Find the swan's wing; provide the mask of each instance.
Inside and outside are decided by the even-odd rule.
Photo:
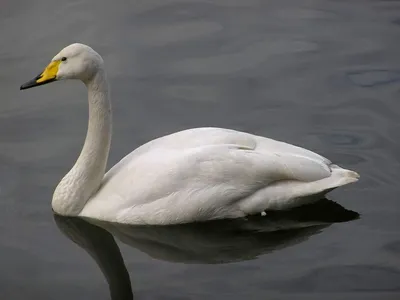
[[[118,222],[147,224],[178,223],[212,219],[223,217],[239,217],[258,210],[268,209],[268,201],[280,203],[294,197],[323,190],[332,186],[327,183],[317,189],[285,186],[288,183],[312,183],[331,177],[332,171],[328,165],[323,162],[296,154],[259,152],[251,147],[229,144],[220,144],[186,149],[174,150],[155,149],[125,163],[101,188],[98,194],[91,199],[83,211],[83,215],[88,215],[91,209],[96,209],[96,215],[102,214],[98,210],[104,209],[105,218],[114,209],[118,215]],[[267,191],[271,185],[273,194]],[[277,189],[277,185],[286,189]]]
[[[182,151],[191,148],[196,148],[215,145],[240,145],[259,152],[269,154],[274,153],[281,154],[285,153],[307,157],[324,163],[328,165],[332,163],[326,158],[316,153],[298,146],[268,138],[230,129],[209,127],[197,128],[188,129],[157,138],[140,146],[125,157],[108,171],[104,179],[106,181],[117,173],[127,165],[131,161],[144,154],[155,151],[157,152],[161,149],[165,150],[173,150]]]

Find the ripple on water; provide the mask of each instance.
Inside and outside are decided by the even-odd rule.
[[[362,291],[367,292],[390,291],[400,291],[400,272],[397,268],[372,265],[344,265],[340,266],[334,266],[319,268],[311,271],[307,274],[303,276],[289,280],[284,280],[269,284],[267,283],[268,288],[276,289],[285,292],[295,293],[298,292],[326,292],[330,293],[343,292],[358,292]]]
[[[347,78],[355,85],[363,87],[372,87],[399,82],[400,80],[400,71],[394,70],[361,70],[359,71],[350,71],[346,73]]]
[[[389,243],[385,245],[384,245],[383,249],[390,253],[394,254],[396,257],[400,258],[400,240],[396,241],[394,241]]]
[[[271,43],[270,39],[248,45],[239,51],[232,53],[228,53],[207,57],[201,57],[182,59],[170,64],[170,68],[172,73],[197,74],[229,74],[255,67],[276,55],[283,56],[281,55],[308,52],[316,50],[319,47],[313,43],[301,40],[278,40]]]
[[[212,35],[218,31],[222,30],[222,26],[219,24],[214,22],[200,21],[188,21],[172,24],[161,24],[158,26],[146,26],[141,29],[139,28],[133,31],[136,42],[143,46],[163,46],[171,43],[182,42],[188,43],[191,40],[199,39],[203,37]]]
[[[166,86],[163,91],[167,95],[177,99],[185,101],[204,102],[217,102],[222,96],[223,91],[222,90],[212,86],[187,85],[176,85],[174,86]]]
[[[0,195],[1,199],[0,203],[0,207],[8,202],[8,197],[17,187],[19,183],[19,169],[16,162],[12,161],[9,157],[0,156],[0,166],[1,164],[0,173]]]

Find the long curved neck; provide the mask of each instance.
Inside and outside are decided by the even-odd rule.
[[[54,211],[59,214],[64,215],[75,216],[79,214],[89,199],[98,189],[104,176],[111,142],[112,128],[112,119],[111,104],[109,98],[109,93],[107,80],[105,71],[101,69],[96,74],[96,75],[85,83],[88,90],[89,114],[88,128],[85,143],[78,159],[73,167],[59,183],[53,195],[52,206]]]

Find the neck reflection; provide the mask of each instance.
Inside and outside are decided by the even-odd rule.
[[[95,261],[101,270],[108,283],[111,297],[112,300],[129,300],[133,299],[132,289],[129,274],[124,263],[120,250],[111,234],[105,230],[76,217],[65,217],[54,214],[54,219],[60,231],[72,241],[85,250]]]

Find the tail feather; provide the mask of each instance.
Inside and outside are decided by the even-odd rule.
[[[340,167],[336,165],[332,165],[330,166],[331,170],[331,176],[327,179],[331,179],[333,185],[337,187],[341,186],[358,181],[360,177],[360,175],[356,172],[346,169]]]
[[[331,176],[318,180],[310,182],[294,181],[282,181],[276,182],[257,192],[243,201],[240,206],[242,211],[248,214],[258,213],[267,210],[282,210],[289,209],[318,201],[331,191],[341,186],[358,181],[359,177],[359,174],[353,171],[342,168],[336,165],[331,165]]]

